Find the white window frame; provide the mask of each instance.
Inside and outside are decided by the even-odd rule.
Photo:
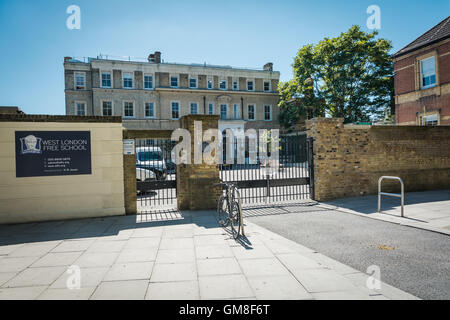
[[[87,102],[85,101],[74,101],[74,107],[75,115],[78,116],[87,116]],[[84,115],[79,115],[78,112],[78,104],[83,104],[84,106]]]
[[[223,91],[226,91],[227,89],[228,82],[227,79],[222,78],[220,79],[219,80],[219,89]],[[221,83],[224,82],[225,84],[225,88],[221,88]]]
[[[255,81],[251,79],[247,79],[246,84],[247,82],[247,91],[252,92],[256,91],[255,90]],[[252,84],[252,90],[249,90],[249,85],[250,81]]]
[[[273,108],[272,105],[264,105],[264,119],[266,122],[270,122],[273,121],[273,115],[272,117],[273,112]],[[266,107],[269,107],[270,109],[270,119],[266,119]]]
[[[172,101],[170,102],[171,110],[171,119],[174,120],[179,120],[180,118],[180,114],[181,106],[179,101]],[[173,104],[176,103],[178,104],[178,118],[174,118],[173,115]]]
[[[126,100],[124,101],[123,102],[123,113],[122,117],[125,119],[135,119],[136,117],[135,108],[136,110],[135,101],[133,100]],[[125,113],[125,104],[128,103],[132,103],[133,107],[133,116],[126,116]]]
[[[248,121],[256,121],[256,104],[252,104],[251,102],[251,104],[247,104],[247,111]],[[253,114],[254,116],[251,120],[250,115],[250,106],[253,106]]]
[[[86,90],[86,72],[74,72],[74,89],[77,90]],[[77,81],[77,75],[81,75],[83,77],[84,81],[83,87],[78,88]]]
[[[125,89],[129,90],[134,89],[134,72],[122,72],[122,85],[123,89]],[[125,75],[131,75],[131,87],[125,87]]]
[[[107,102],[111,103],[111,116],[114,116],[114,102],[111,100],[102,100],[100,101],[101,105],[100,103],[101,108],[101,112],[102,116],[105,116],[104,111],[103,105],[106,101]]]
[[[433,120],[429,122],[436,122],[436,126],[439,125],[439,114],[429,114],[431,115],[422,116],[422,126],[432,126],[427,124],[429,119],[431,120],[431,119]]]
[[[199,103],[197,102],[189,102],[189,114],[198,115],[199,113]],[[192,113],[192,104],[195,104],[196,106],[196,113]]]
[[[188,78],[189,84],[189,88],[192,89],[197,89],[198,87],[198,76],[189,76],[189,80]],[[196,85],[193,87],[191,87],[191,80],[195,80]]]
[[[215,113],[215,106],[213,102],[209,102],[208,105],[208,115],[214,115]],[[210,111],[210,106],[212,106],[212,114]]]
[[[239,120],[240,118],[240,113],[239,108],[240,110],[240,105],[236,103],[233,106],[233,115],[235,120]]]
[[[271,81],[269,80],[263,80],[263,91],[266,92],[271,92]],[[266,81],[269,85],[268,90],[265,90],[265,85]]]
[[[223,103],[219,105],[220,116],[220,120],[228,120],[228,112],[229,106],[230,105]],[[222,106],[226,106],[225,118],[222,118]]]
[[[209,90],[213,90],[214,88],[214,77],[212,76],[207,76],[207,89]],[[209,83],[211,83],[211,87],[209,87]]]
[[[434,56],[428,58],[420,60],[420,85],[421,89],[426,89],[435,87],[437,84],[437,74],[436,61],[436,57]],[[423,71],[423,62],[427,61],[429,60],[433,60],[434,62],[434,73],[430,73],[424,74]],[[435,77],[435,83],[428,85],[425,86],[423,83],[424,77],[430,77],[434,75]]]
[[[232,82],[233,90],[235,91],[239,91],[239,80],[234,78],[233,80],[232,78]],[[236,88],[235,86],[236,83]]]
[[[175,75],[171,74],[170,76],[169,74],[169,86],[172,88],[179,88],[180,82],[179,75]],[[172,83],[172,78],[176,78],[177,80],[177,86],[173,86]]]
[[[151,101],[147,101],[145,102],[144,103],[144,117],[147,119],[155,119],[156,117],[156,113],[155,102]],[[152,104],[153,106],[153,116],[147,116],[147,112],[145,111],[147,111],[146,107],[147,109],[147,104]]]
[[[154,90],[155,86],[154,82],[155,80],[154,74],[152,73],[144,73],[143,76],[143,89],[146,90]],[[151,88],[146,88],[145,85],[145,77],[151,76],[152,78],[152,84]]]
[[[113,72],[111,71],[106,70],[102,70],[100,73],[100,84],[101,88],[112,88],[113,86]],[[109,86],[104,86],[103,83],[103,74],[109,74],[110,76],[111,85]]]

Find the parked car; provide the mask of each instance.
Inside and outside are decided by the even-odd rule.
[[[140,182],[144,182],[157,180],[156,179],[156,174],[152,171],[147,169],[141,168],[136,168],[136,180]]]
[[[152,171],[147,169],[141,168],[136,168],[136,181],[139,182],[143,182],[156,181],[156,174]],[[137,187],[137,194],[140,195],[144,194],[151,191],[152,190],[148,190],[142,189],[143,187],[138,182]]]
[[[156,180],[165,180],[167,177],[167,168],[166,163],[164,159],[162,150],[158,147],[137,147],[136,150],[136,168],[140,168],[149,170],[153,172],[156,176]]]

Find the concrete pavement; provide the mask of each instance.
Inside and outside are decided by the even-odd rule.
[[[382,213],[378,214],[378,196],[374,195],[360,197],[340,199],[328,202],[320,203],[321,207],[355,214],[417,228],[438,232],[445,234],[450,235],[450,190],[435,191],[408,193],[405,194],[405,218],[401,218],[401,210],[400,199],[389,197],[382,197]]]
[[[368,289],[367,284],[367,275],[247,221],[246,229],[247,237],[238,242],[232,239],[225,229],[219,228],[213,212],[164,212],[157,215],[147,215],[19,225],[0,226],[0,299],[61,299],[65,300],[110,299],[185,299],[190,300],[231,299],[275,299],[416,299],[414,296],[383,283],[380,289]],[[68,289],[68,285],[74,286],[81,280],[79,289]]]

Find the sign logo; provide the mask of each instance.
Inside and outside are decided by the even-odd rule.
[[[38,138],[33,135],[29,135],[29,136],[20,139],[21,143],[21,154],[40,154],[42,153],[42,149],[41,145],[42,139]]]

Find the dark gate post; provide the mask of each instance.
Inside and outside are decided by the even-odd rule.
[[[314,138],[310,137],[308,139],[308,164],[309,168],[310,186],[310,192],[311,200],[315,200],[315,196],[314,173]]]
[[[127,215],[137,215],[137,197],[136,174],[136,154],[130,155],[123,155],[124,180],[124,190],[125,206],[125,210]],[[124,129],[123,134],[123,139],[130,139],[128,131]]]

